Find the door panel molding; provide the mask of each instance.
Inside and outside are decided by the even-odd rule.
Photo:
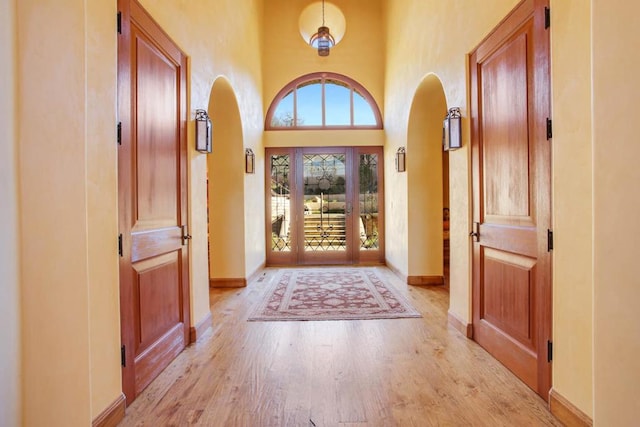
[[[144,352],[137,356],[135,360],[136,369],[135,372],[135,393],[137,395],[145,389],[184,348],[188,344],[185,341],[182,325],[176,324],[167,332],[152,344],[147,347]]]

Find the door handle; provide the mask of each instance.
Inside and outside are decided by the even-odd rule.
[[[188,241],[192,239],[192,237],[189,233],[188,235],[188,226],[186,225],[182,225],[182,245],[186,245]]]
[[[468,235],[472,237],[474,242],[479,242],[480,236],[479,225],[481,225],[477,222],[474,222],[473,225],[473,229],[470,233],[470,234]]]

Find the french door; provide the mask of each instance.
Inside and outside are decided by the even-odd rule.
[[[266,152],[267,216],[267,264],[274,265],[344,264],[382,263],[384,254],[383,180],[382,147],[309,147],[305,148],[269,148]]]

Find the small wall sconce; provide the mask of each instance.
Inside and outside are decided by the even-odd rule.
[[[399,172],[405,172],[406,170],[406,154],[405,147],[401,147],[397,149],[395,161],[396,171]]]
[[[253,149],[246,149],[245,152],[245,172],[248,174],[254,174],[255,172],[255,155],[252,150]]]
[[[196,150],[203,153],[212,153],[212,123],[206,111],[198,109],[196,112],[195,120],[196,126]]]
[[[456,107],[451,107],[448,111],[443,123],[443,134],[442,138],[444,151],[447,151],[461,148],[462,144],[461,133],[461,115],[460,108]]]

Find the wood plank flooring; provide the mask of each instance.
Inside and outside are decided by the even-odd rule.
[[[269,269],[243,289],[211,289],[210,298],[214,327],[180,355],[128,408],[121,426],[311,426],[561,426],[548,410],[545,402],[475,343],[447,326],[448,292],[446,288],[423,288],[404,285],[390,270],[382,267],[370,267],[402,292],[424,317],[416,319],[341,321],[246,322],[252,308],[266,291],[278,269]]]

